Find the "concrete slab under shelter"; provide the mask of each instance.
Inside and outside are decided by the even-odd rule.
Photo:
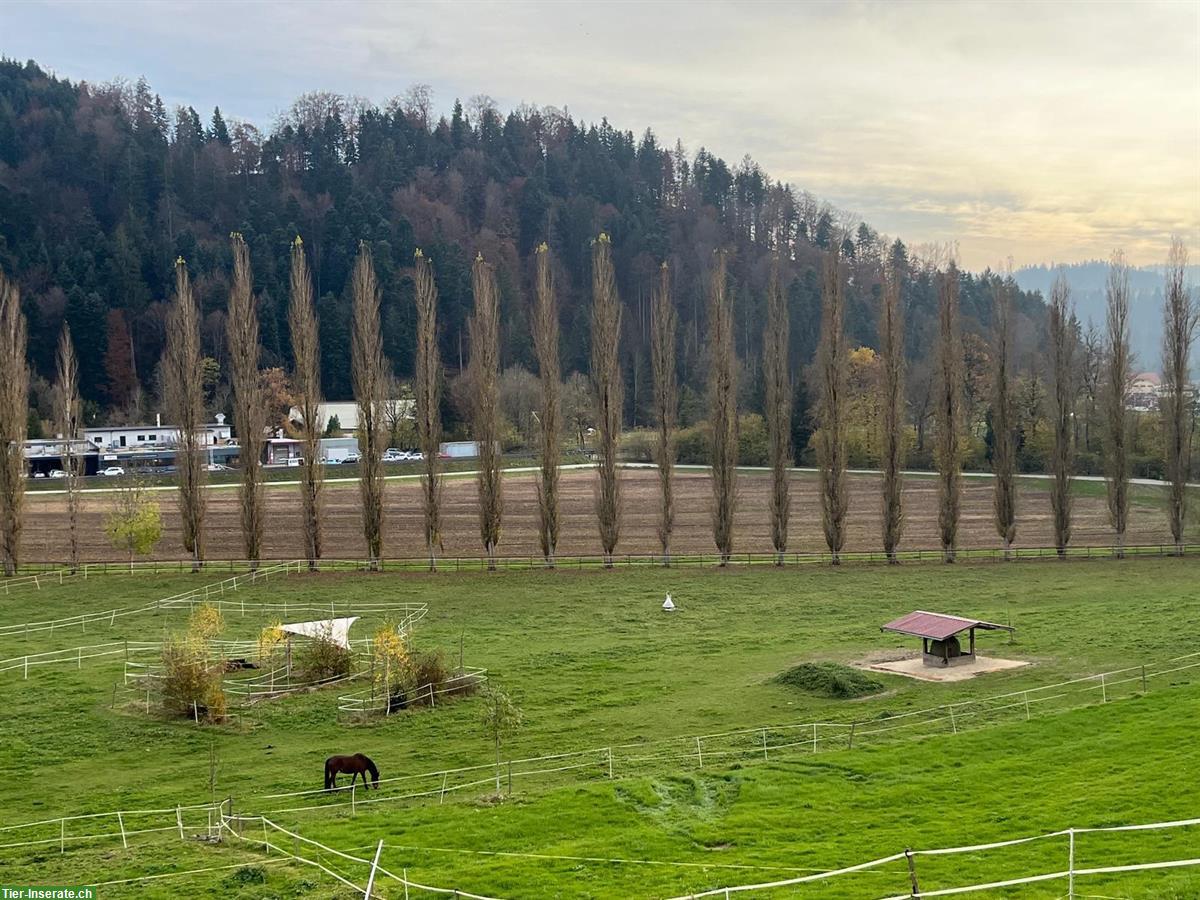
[[[903,658],[860,664],[860,668],[899,675],[925,681],[940,682],[957,682],[966,680],[979,675],[1022,667],[1031,664],[1027,661],[977,656],[974,664],[949,667],[933,667],[925,665],[919,653]]]

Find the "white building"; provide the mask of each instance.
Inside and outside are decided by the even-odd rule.
[[[318,406],[319,427],[323,432],[332,417],[336,417],[341,431],[347,433],[356,431],[358,427],[358,407],[355,401],[324,402]],[[390,417],[413,419],[415,415],[415,401],[411,399],[395,399],[384,401],[385,409],[385,420]],[[289,412],[289,419],[296,424],[303,424],[303,415],[298,407],[293,406]]]
[[[1157,410],[1162,389],[1160,376],[1152,372],[1144,372],[1136,374],[1131,382],[1126,402],[1127,409],[1145,412]]]
[[[156,424],[90,427],[84,429],[84,438],[99,449],[174,447],[179,443],[180,432],[179,427],[161,424],[161,416],[156,416]],[[216,414],[214,423],[205,424],[202,439],[204,447],[227,443],[231,440],[232,432],[223,414]]]

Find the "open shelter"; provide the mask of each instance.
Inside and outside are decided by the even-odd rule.
[[[1013,631],[1013,627],[971,618],[923,611],[915,611],[881,626],[881,630],[920,637],[922,641],[922,660],[925,665],[945,667],[950,666],[969,665],[975,663],[975,629]],[[964,653],[958,635],[965,631],[969,632],[969,649]]]

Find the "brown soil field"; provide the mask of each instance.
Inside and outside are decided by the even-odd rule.
[[[622,471],[622,526],[618,554],[645,555],[657,553],[658,483],[656,471],[632,469]],[[560,556],[597,555],[601,552],[593,510],[594,472],[568,471],[562,475]],[[676,519],[673,553],[712,553],[709,477],[705,472],[681,472],[675,477]],[[500,555],[508,557],[539,556],[535,480],[531,474],[512,474],[504,479],[504,515]],[[62,495],[27,494],[22,561],[55,562],[67,558],[68,539]],[[415,480],[388,482],[386,492],[385,557],[418,559],[424,552],[419,486]],[[365,554],[356,484],[328,484],[325,491],[323,556],[329,559],[359,559]],[[446,480],[444,488],[442,557],[481,557],[475,483],[470,477]],[[770,553],[769,473],[753,472],[740,474],[734,550],[740,553]],[[264,558],[291,559],[301,555],[298,488],[275,484],[266,488],[267,519]],[[937,482],[931,477],[908,477],[905,483],[905,525],[902,549],[937,549]],[[851,503],[846,551],[880,550],[880,479],[871,475],[850,475]],[[236,489],[221,489],[208,492],[205,554],[211,560],[243,557]],[[825,551],[815,475],[793,473],[790,551]],[[963,548],[1000,547],[992,522],[992,482],[986,479],[966,478],[959,541]],[[1047,482],[1022,480],[1019,494],[1017,547],[1045,547],[1053,543]],[[1109,546],[1111,535],[1102,484],[1074,499],[1072,545]],[[110,494],[85,494],[81,506],[82,557],[87,561],[122,560],[106,539],[102,524],[113,504]],[[1164,510],[1144,490],[1132,510],[1127,541],[1130,545],[1170,542]],[[184,558],[175,491],[157,491],[165,532],[151,559]]]

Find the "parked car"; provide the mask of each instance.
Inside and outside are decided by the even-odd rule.
[[[50,471],[49,476],[51,478],[67,478],[67,473],[63,470],[55,469]]]
[[[119,466],[110,466],[105,468],[98,473],[102,476],[116,477],[117,476],[125,476],[125,469]]]
[[[341,460],[343,464],[355,464],[359,463],[361,459],[360,454],[352,452],[344,456]]]

